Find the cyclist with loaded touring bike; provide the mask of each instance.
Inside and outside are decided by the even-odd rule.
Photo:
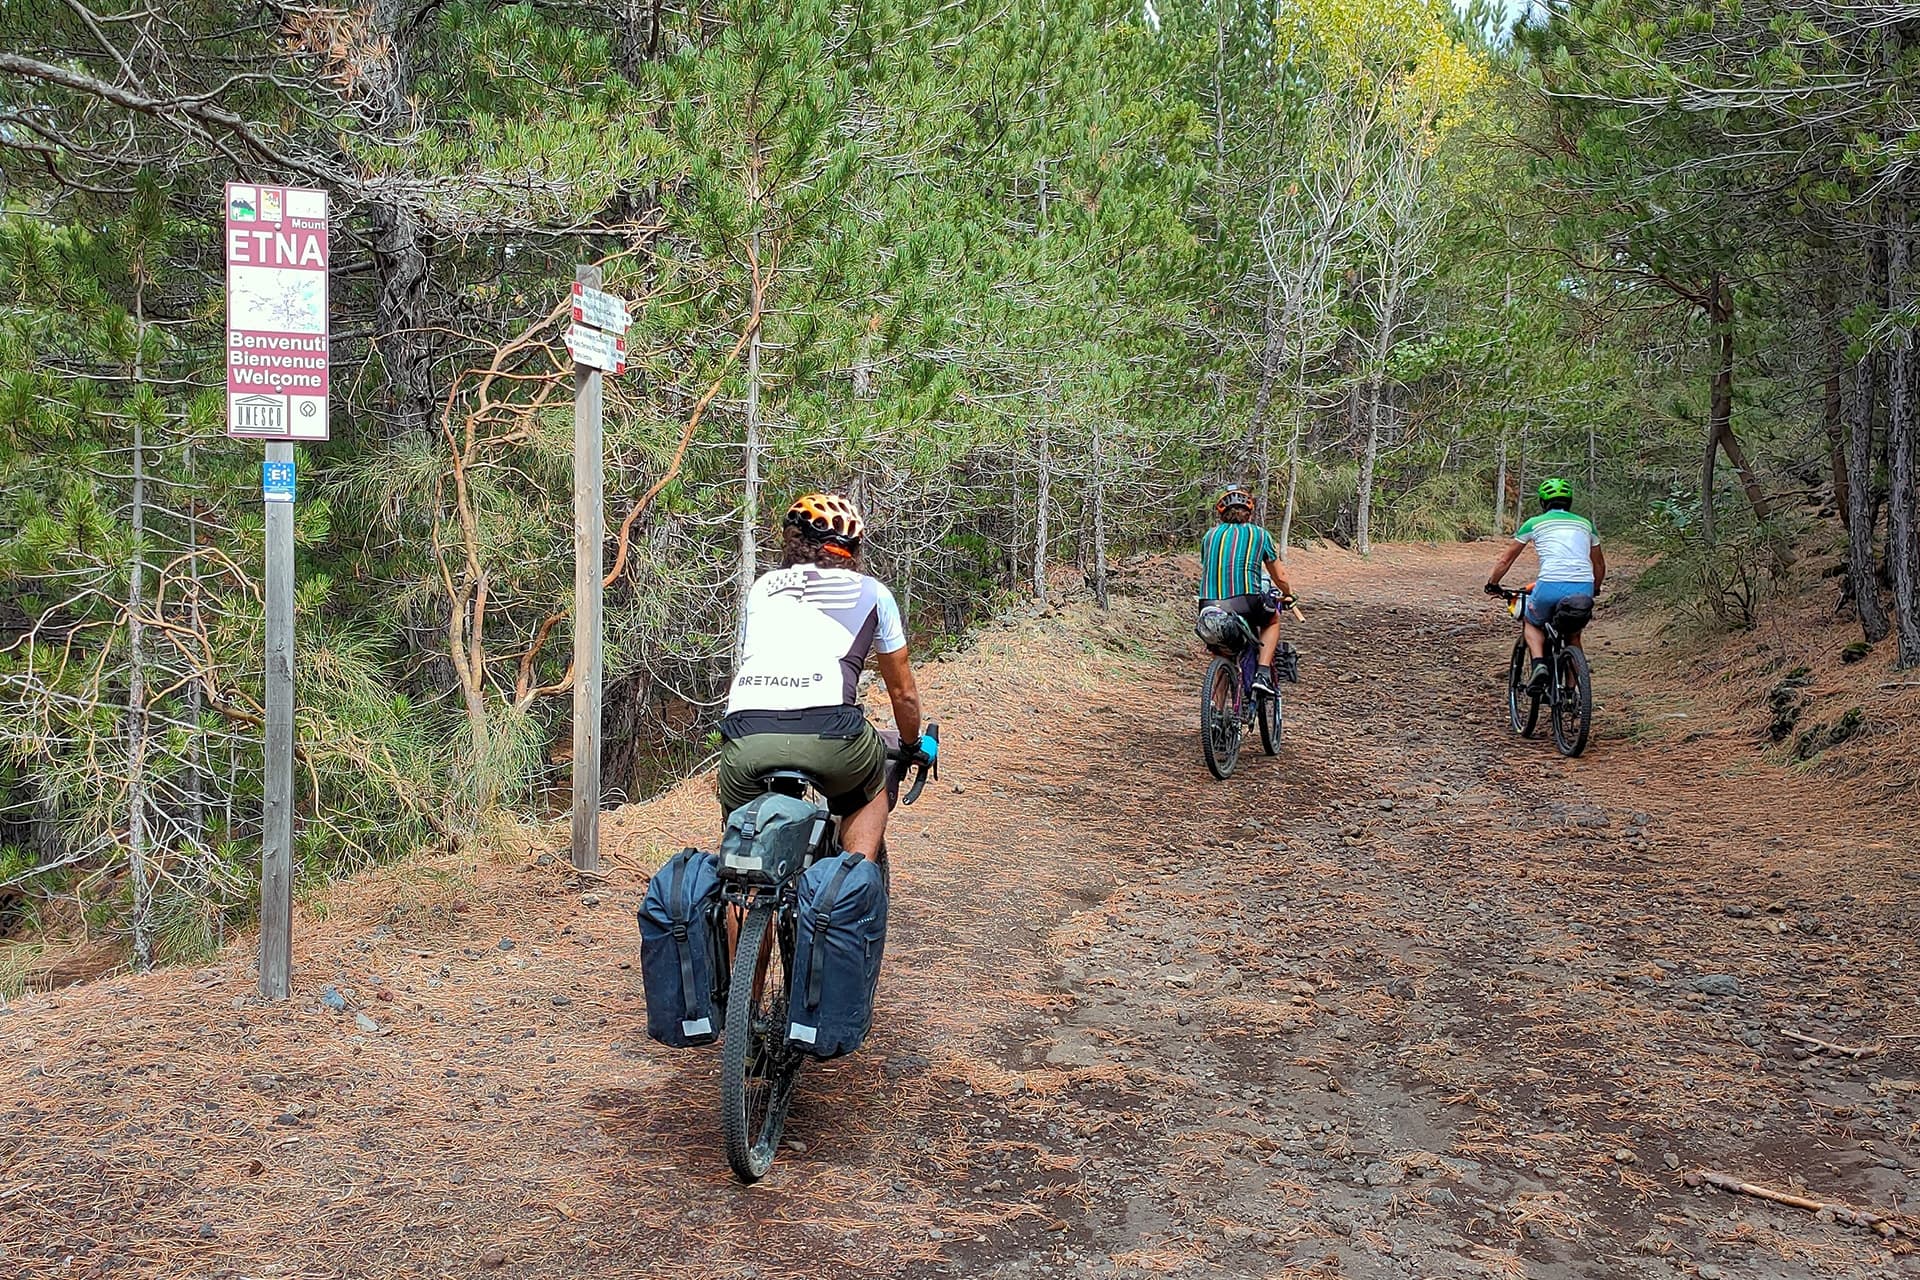
[[[685,849],[655,874],[639,913],[650,1037],[678,1048],[721,1042],[721,1128],[728,1161],[742,1181],[765,1175],[778,1148],[800,1067],[808,1060],[838,1057],[860,1048],[868,1032],[884,945],[889,889],[885,832],[892,805],[913,803],[937,765],[938,728],[923,721],[900,612],[889,588],[862,570],[863,520],[851,502],[838,495],[812,493],[794,502],[782,524],[782,564],[754,582],[744,609],[740,656],[724,720],[717,788],[725,825],[719,854]],[[869,657],[874,657],[891,703],[897,734],[881,735],[858,703],[858,679]]]

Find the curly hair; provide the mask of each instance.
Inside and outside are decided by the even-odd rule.
[[[857,552],[852,555],[820,538],[812,537],[802,529],[787,524],[782,530],[781,568],[799,565],[811,565],[824,568],[846,568],[858,571],[863,569],[862,556]]]

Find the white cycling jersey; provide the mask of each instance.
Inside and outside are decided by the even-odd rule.
[[[905,648],[906,639],[899,609],[890,589],[872,577],[854,570],[801,565],[769,571],[753,583],[744,612],[742,658],[732,686],[726,713],[799,710],[855,705],[859,675],[870,653],[890,654]]]
[[[1588,519],[1566,510],[1547,510],[1527,519],[1515,532],[1516,541],[1533,546],[1539,558],[1538,582],[1592,583],[1595,577],[1590,552],[1601,543],[1596,529]]]

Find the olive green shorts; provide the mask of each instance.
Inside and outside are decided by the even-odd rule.
[[[860,735],[852,738],[825,738],[812,734],[759,733],[724,742],[719,759],[717,788],[720,805],[726,814],[749,802],[764,790],[759,780],[768,772],[785,768],[804,771],[817,779],[833,813],[842,816],[855,812],[881,792],[887,781],[886,745],[872,725],[864,725]]]

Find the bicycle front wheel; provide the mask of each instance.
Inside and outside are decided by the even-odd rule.
[[[1529,695],[1527,688],[1530,670],[1529,655],[1524,638],[1516,641],[1511,658],[1507,693],[1510,727],[1513,732],[1524,737],[1531,737],[1535,730],[1540,709],[1540,699]]]
[[[1224,780],[1230,776],[1236,766],[1241,743],[1241,728],[1238,703],[1240,690],[1236,662],[1225,658],[1216,658],[1210,666],[1203,686],[1201,704],[1201,733],[1204,758],[1209,769],[1216,778]]]
[[[1556,747],[1564,757],[1574,757],[1581,754],[1589,741],[1592,701],[1589,665],[1581,649],[1569,646],[1563,651],[1559,691],[1553,707],[1551,730]]]
[[[1268,756],[1276,755],[1280,744],[1283,724],[1283,702],[1281,692],[1277,685],[1271,696],[1261,696],[1256,699],[1257,715],[1263,749]]]
[[[734,950],[721,1061],[722,1130],[728,1162],[741,1181],[755,1182],[767,1173],[777,1153],[802,1057],[786,1043],[788,988],[792,945],[775,901],[770,897],[755,903],[742,923]]]

